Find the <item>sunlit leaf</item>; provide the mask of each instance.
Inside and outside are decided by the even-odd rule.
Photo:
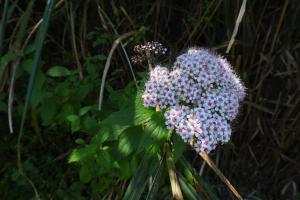
[[[69,158],[68,162],[71,163],[76,162],[83,161],[89,157],[95,155],[97,147],[97,145],[95,144],[90,144],[82,148],[78,149],[74,149]]]
[[[119,140],[118,148],[121,153],[126,156],[137,149],[140,145],[141,139],[143,136],[143,132],[141,127],[139,126],[135,127],[131,127],[127,129],[120,135]]]
[[[163,115],[161,112],[157,112],[152,115],[151,120],[149,120],[146,124],[145,128],[145,132],[150,135],[153,139],[157,141],[162,142],[166,140],[171,136],[171,132],[166,128],[165,124],[165,120]]]
[[[79,116],[83,116],[84,115],[93,108],[90,106],[86,106],[82,108],[79,110]]]
[[[131,126],[135,126],[140,125],[150,120],[152,115],[153,115],[154,111],[149,109],[145,108],[142,103],[140,97],[137,97],[134,102],[127,107],[117,112],[115,112],[110,115],[105,119],[102,122],[102,126],[106,127],[108,131],[112,134],[110,134],[110,139],[113,140],[117,139],[118,136],[126,129]]]

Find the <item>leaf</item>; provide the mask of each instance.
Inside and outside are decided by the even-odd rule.
[[[180,173],[179,175],[179,179],[178,177],[180,185],[183,192],[187,198],[187,199],[192,200],[201,200],[205,198],[202,198],[198,195],[196,191],[187,181]]]
[[[160,163],[157,169],[155,170],[153,178],[151,183],[150,186],[146,199],[147,200],[157,199],[157,194],[159,190],[159,186],[163,184],[159,184],[162,183],[163,183],[164,178],[164,174],[163,174],[165,167],[165,162],[164,158],[162,159],[161,159]]]
[[[4,5],[4,9],[3,7],[2,13],[0,25],[0,57],[2,54],[2,49],[4,45],[3,46],[3,41],[5,33],[5,28],[8,21],[7,19],[8,19],[9,2],[9,0],[5,0]]]
[[[81,131],[84,131],[90,134],[91,135],[95,135],[99,130],[99,125],[95,117],[86,116],[88,117],[84,117],[83,122],[83,130]]]
[[[199,195],[200,193],[202,197],[203,196],[207,199],[217,200],[220,198],[218,198],[208,182],[205,181],[191,165],[184,157],[179,158],[179,162],[182,167],[184,175],[189,183],[193,185],[194,189],[196,190]]]
[[[120,135],[119,139],[118,148],[121,153],[125,156],[127,156],[134,151],[137,150],[140,144],[143,134],[141,126],[134,126],[136,127],[131,127],[127,129]]]
[[[165,124],[165,120],[163,115],[161,112],[157,112],[152,115],[151,120],[146,123],[145,132],[151,136],[155,141],[163,142],[169,138],[171,134],[171,132],[166,128]]]
[[[155,159],[151,160],[148,160],[144,159],[141,163],[139,167],[136,171],[136,172],[130,181],[130,182],[126,190],[123,200],[140,200],[141,198],[141,196],[145,189],[145,187],[147,183],[148,178],[150,177],[157,168],[159,164],[159,160]]]
[[[71,122],[71,126],[72,132],[75,132],[79,130],[80,128],[80,117],[76,115],[72,114],[72,115],[67,116],[67,120]]]
[[[175,162],[181,157],[183,153],[186,149],[187,145],[178,134],[173,134],[173,147],[174,151],[173,152],[174,156],[174,160]]]
[[[13,52],[9,52],[4,55],[5,56],[0,57],[0,77],[2,77],[3,73],[5,70],[8,63],[16,59],[17,55]]]
[[[47,71],[47,75],[51,76],[52,77],[61,77],[70,75],[71,73],[67,68],[60,66],[55,66],[51,68]]]
[[[90,182],[90,181],[92,178],[92,173],[87,164],[84,164],[80,169],[79,175],[80,177],[80,181],[84,183],[86,183]]]
[[[25,178],[26,176],[29,183],[32,187],[34,191],[37,200],[38,199],[39,199],[38,191],[32,181],[27,177],[25,172],[23,170],[21,155],[21,143],[23,134],[24,126],[26,121],[26,117],[33,88],[34,88],[34,83],[36,75],[38,71],[38,66],[44,44],[45,37],[46,37],[52,9],[53,8],[54,0],[48,0],[43,14],[42,22],[40,26],[39,31],[37,35],[37,48],[34,55],[32,67],[32,72],[31,72],[29,81],[27,87],[26,95],[25,99],[24,108],[22,115],[17,143],[17,163],[19,171],[22,172],[22,173]],[[2,46],[1,42],[0,40],[0,46]]]
[[[152,115],[153,115],[154,111],[146,108],[142,105],[141,100],[139,96],[136,97],[134,104],[130,104],[127,108],[123,108],[122,110],[113,113],[103,120],[101,124],[109,130],[110,134],[110,140],[116,140],[119,135],[126,129],[131,126],[135,126],[140,125],[150,120]]]
[[[172,193],[174,199],[183,199],[183,195],[182,194],[180,185],[178,181],[175,164],[173,157],[173,155],[170,146],[168,142],[165,142],[164,147],[164,149],[166,156],[167,170],[168,168],[169,177],[171,185]]]
[[[78,162],[83,161],[89,157],[95,155],[97,149],[97,145],[95,144],[90,144],[80,149],[74,149],[71,154],[69,158],[68,163]]]
[[[106,146],[97,151],[97,153],[95,159],[96,162],[98,167],[100,168],[95,170],[97,170],[97,174],[100,175],[110,172],[111,172],[112,168],[113,160],[110,154],[110,148]]]
[[[85,141],[83,139],[79,138],[78,137],[75,141],[76,144],[85,144]]]
[[[84,115],[93,108],[90,106],[86,106],[82,108],[79,110],[79,116],[83,116]]]

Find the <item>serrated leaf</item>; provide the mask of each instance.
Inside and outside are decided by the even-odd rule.
[[[135,99],[135,100],[134,104],[130,104],[127,108],[123,108],[123,109],[117,112],[115,112],[110,115],[105,119],[102,121],[102,125],[107,128],[111,134],[110,135],[110,140],[114,140],[126,129],[131,126],[135,126],[140,125],[150,120],[152,115],[153,115],[154,111],[146,108],[143,105],[139,96]]]
[[[83,161],[89,157],[94,155],[96,153],[97,145],[95,144],[90,144],[82,148],[78,149],[74,149],[71,154],[69,158],[69,160],[68,162],[70,163]]]
[[[47,71],[47,75],[53,77],[58,77],[67,76],[71,74],[70,70],[69,70],[65,67],[59,66],[55,66],[51,68]]]
[[[125,156],[127,156],[134,151],[138,149],[139,145],[140,145],[141,139],[143,136],[143,134],[141,126],[136,126],[138,127],[131,127],[127,129],[120,135],[119,139],[118,148],[121,153]]]
[[[165,120],[163,114],[160,112],[156,112],[151,116],[151,120],[148,121],[145,128],[145,132],[150,135],[151,135],[152,138],[157,141],[162,142],[170,138],[171,132],[166,128],[165,124]]]

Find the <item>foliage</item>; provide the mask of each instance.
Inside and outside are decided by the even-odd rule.
[[[147,78],[146,67],[132,67],[128,60],[133,46],[146,40],[158,39],[170,48],[163,60],[170,63],[182,50],[194,45],[211,47],[219,51],[225,51],[232,34],[236,18],[242,1],[183,1],[138,2],[90,0],[86,1],[64,0],[54,2],[52,9],[43,1],[19,1],[5,0],[0,2],[0,133],[0,183],[1,199],[90,199],[171,199],[172,195],[164,145],[170,144],[172,156],[171,166],[175,167],[179,185],[185,199],[233,199],[232,195],[191,149],[176,135],[165,129],[162,112],[144,108],[139,95]],[[246,83],[248,95],[237,123],[233,124],[234,132],[230,144],[216,150],[211,155],[221,169],[246,199],[296,199],[299,195],[299,133],[299,65],[299,12],[300,4],[296,1],[247,1],[245,15],[228,58]],[[122,34],[142,29],[131,37],[121,42],[112,57],[105,87],[103,108],[100,112],[97,105],[102,73],[113,43]],[[17,164],[17,139],[22,117],[27,114],[20,148],[22,171]],[[28,111],[24,112],[27,88],[32,89],[32,94],[27,96]],[[32,88],[27,83],[36,71],[32,80]],[[30,180],[39,195],[34,194]],[[46,32],[47,16],[50,18]],[[132,72],[137,76],[135,81]]]

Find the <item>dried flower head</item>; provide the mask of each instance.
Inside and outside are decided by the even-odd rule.
[[[239,110],[239,105],[245,96],[245,89],[227,61],[210,50],[199,48],[200,49],[192,48],[182,55],[178,56],[171,70],[161,66],[156,66],[150,73],[150,78],[146,84],[145,90],[143,96],[145,106],[150,107],[155,107],[158,105],[163,109],[167,109],[165,113],[167,128],[173,129],[187,142],[193,141],[194,148],[198,151],[203,151],[208,153],[215,148],[219,143],[223,144],[229,141],[231,134],[230,122],[236,118]]]
[[[135,64],[140,64],[147,60],[152,62],[157,58],[162,55],[163,55],[167,52],[167,48],[166,48],[160,43],[156,41],[153,41],[149,42],[144,43],[146,44],[140,45],[136,45],[133,50],[138,55],[133,56],[131,59],[134,65]]]

